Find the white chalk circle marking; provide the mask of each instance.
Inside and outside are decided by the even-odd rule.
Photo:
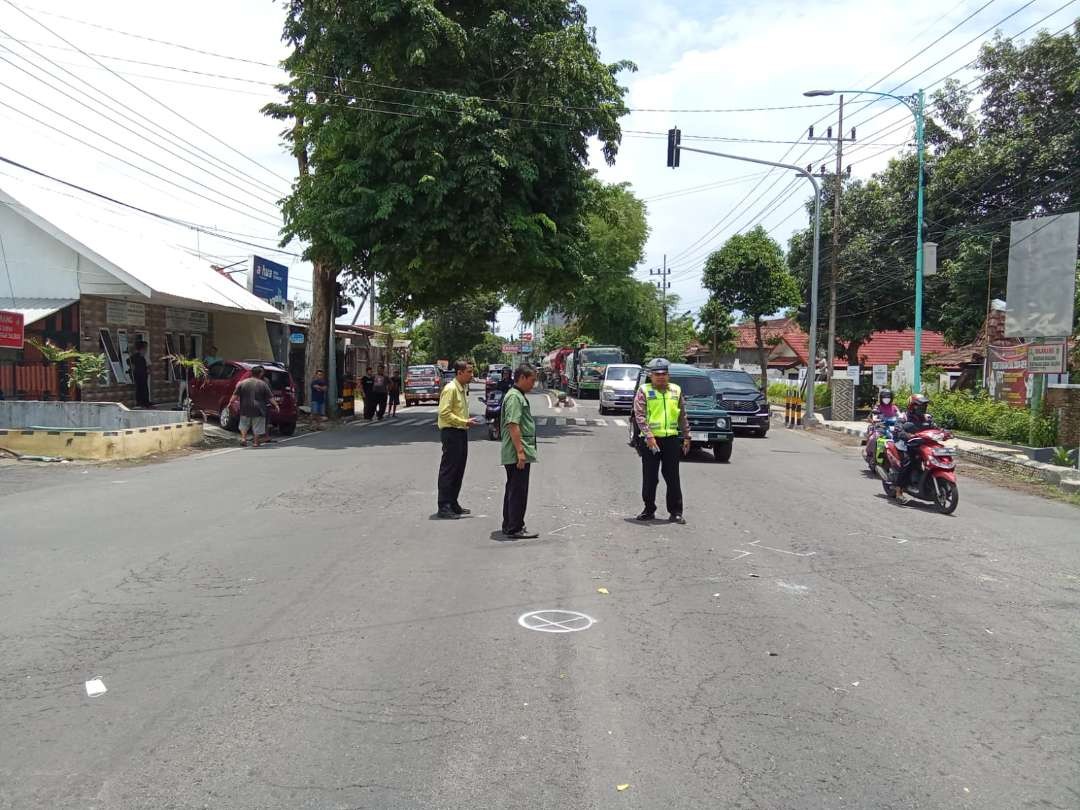
[[[597,621],[591,617],[580,612],[556,609],[548,609],[529,612],[519,616],[518,623],[524,628],[541,632],[554,633],[565,633],[576,632],[590,628]]]

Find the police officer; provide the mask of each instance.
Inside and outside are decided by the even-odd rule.
[[[685,401],[679,386],[669,382],[670,361],[657,357],[648,366],[650,381],[640,386],[635,396],[633,415],[638,435],[637,448],[642,460],[642,495],[644,510],[636,518],[640,521],[654,520],[657,507],[656,497],[659,475],[662,471],[666,486],[666,501],[670,522],[685,525],[679,468],[681,457],[689,452],[691,444]]]

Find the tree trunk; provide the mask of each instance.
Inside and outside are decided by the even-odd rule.
[[[859,352],[861,349],[862,341],[858,340],[852,340],[849,343],[845,351],[845,355],[849,366],[859,364]]]
[[[328,361],[329,326],[335,301],[335,285],[337,273],[335,269],[318,262],[313,264],[312,283],[312,306],[305,350],[305,379],[302,383],[306,395],[309,390],[310,381],[315,378],[315,372],[320,369],[326,370]],[[336,404],[337,391],[329,391],[327,398],[328,410]]]
[[[760,367],[760,374],[761,388],[763,392],[767,392],[768,385],[766,353],[762,335],[761,320],[759,316],[754,316],[754,322],[757,348]]]
[[[712,366],[719,368],[718,347],[718,330],[714,330],[712,342],[711,352]]]

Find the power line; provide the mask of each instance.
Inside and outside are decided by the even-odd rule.
[[[193,161],[152,139],[137,132],[106,113],[99,111],[82,100],[34,74],[0,54],[0,60],[8,64],[77,104],[124,130],[147,142],[199,170],[204,172],[238,190],[244,192],[251,193],[251,188],[241,186]],[[0,48],[25,61],[30,62],[1,44]],[[270,203],[276,210],[276,201]],[[56,112],[50,106],[50,111]]]
[[[232,152],[268,173],[287,183],[291,182],[290,178],[285,178],[229,144],[211,132],[179,112],[107,66],[94,57],[89,55],[76,45],[59,34],[18,6],[11,0],[2,1],[54,36],[77,50],[85,57],[99,65],[107,68],[109,72],[136,91],[167,111]]]
[[[148,216],[177,225],[202,232],[228,241],[299,258],[304,258],[301,254],[254,243],[224,235],[231,232],[218,230],[215,226],[203,225],[143,208],[108,195],[60,178],[1,155],[1,162],[67,187]]]
[[[10,38],[44,62],[51,64],[89,89],[98,96],[103,97],[114,105],[113,110],[116,115],[149,132],[148,123],[158,132],[157,136],[165,138],[187,153],[200,159],[209,159],[215,162],[220,168],[233,176],[246,178],[273,194],[278,195],[280,191],[241,169],[235,168],[225,161],[175,133],[147,116],[31,47],[15,37]],[[31,63],[40,71],[66,84],[74,90],[75,86],[42,67],[21,56],[22,60]],[[125,110],[146,123],[141,123],[121,110]],[[102,104],[100,100],[95,99],[95,103]]]
[[[5,102],[0,101],[0,105],[9,109],[40,125],[56,132],[80,144],[103,154],[121,163],[195,196],[249,218],[276,227],[278,223],[256,216],[245,210],[226,204],[200,193],[138,165],[122,157],[90,143],[60,128],[38,118]]]

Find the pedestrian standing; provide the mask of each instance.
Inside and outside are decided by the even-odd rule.
[[[135,386],[136,406],[146,408],[152,408],[153,404],[150,395],[150,366],[146,356],[147,348],[147,342],[140,340],[135,345],[135,350],[130,356],[130,365]]]
[[[375,374],[372,380],[371,388],[373,393],[377,419],[381,421],[384,417],[387,405],[389,385],[389,379],[385,372],[383,365],[379,365]]]
[[[442,449],[441,461],[438,478],[438,518],[455,519],[471,512],[458,503],[467,461],[469,428],[483,424],[483,419],[469,417],[467,393],[469,384],[473,376],[473,369],[470,363],[464,360],[457,360],[453,366],[455,378],[443,388],[439,399],[438,420]]]
[[[323,369],[317,369],[310,386],[310,406],[312,417],[317,421],[325,421],[326,417],[326,399],[328,388],[328,382]]]
[[[239,409],[239,426],[241,445],[247,447],[247,436],[249,429],[253,435],[254,447],[260,446],[261,440],[267,433],[267,417],[269,408],[278,409],[271,387],[264,379],[265,369],[261,366],[256,366],[251,369],[251,376],[240,382],[234,390],[229,406],[236,402]]]
[[[388,402],[387,411],[390,416],[396,416],[398,406],[399,402],[402,382],[400,374],[392,374],[389,379],[388,392]]]
[[[650,381],[640,386],[634,399],[633,414],[638,433],[638,451],[642,461],[642,497],[645,509],[636,518],[640,521],[649,521],[655,518],[658,480],[662,471],[666,487],[666,503],[671,523],[685,524],[679,467],[681,458],[689,452],[691,444],[690,430],[685,403],[680,387],[669,381],[670,361],[658,357],[649,364]]]
[[[501,425],[502,444],[501,460],[506,472],[503,507],[502,532],[507,539],[532,539],[538,537],[538,533],[530,532],[525,525],[531,465],[537,462],[537,449],[535,425],[527,395],[532,391],[537,379],[535,368],[523,363],[513,372],[513,384],[502,400]]]
[[[361,377],[361,387],[364,405],[363,412],[363,419],[369,421],[373,418],[375,410],[375,400],[373,390],[373,371],[371,367],[367,367],[365,375]]]

